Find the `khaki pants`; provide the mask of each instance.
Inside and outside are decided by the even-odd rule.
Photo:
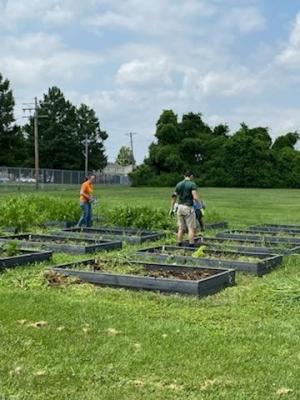
[[[178,207],[177,214],[178,228],[184,231],[192,229],[196,229],[196,216],[194,208],[189,206],[183,205],[179,205]]]

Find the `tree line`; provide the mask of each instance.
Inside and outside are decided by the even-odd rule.
[[[42,168],[65,169],[84,170],[84,163],[85,139],[87,135],[89,146],[89,168],[94,170],[103,169],[107,163],[107,157],[105,153],[104,142],[108,136],[106,132],[101,129],[99,121],[94,110],[85,104],[76,107],[70,101],[66,99],[62,91],[57,87],[51,87],[38,104],[38,118],[40,166]],[[3,78],[0,72],[0,166],[15,167],[34,167],[34,116],[29,117],[28,123],[23,126],[18,125],[14,116],[15,103],[9,80]]]
[[[300,188],[300,151],[295,148],[299,137],[298,132],[287,132],[272,140],[267,127],[250,128],[243,122],[237,131],[231,134],[227,125],[222,124],[212,127],[205,123],[200,113],[188,113],[183,115],[180,121],[172,110],[164,110],[156,123],[155,140],[149,147],[149,152],[142,165],[138,166],[131,175],[133,186],[173,186],[182,176],[185,170],[190,169],[194,172],[197,182],[203,186],[242,187],[277,187]],[[103,169],[107,163],[107,157],[105,153],[104,143],[108,136],[102,128],[94,110],[85,104],[76,107],[67,99],[59,88],[51,87],[38,104],[39,127],[40,166],[43,168],[84,170],[84,160],[85,136],[89,141],[89,168],[95,170]],[[15,102],[9,81],[0,74],[0,166],[34,167],[34,141],[33,116],[25,126],[18,125],[14,117]],[[115,162],[121,165],[128,165],[135,161],[129,147],[122,146]]]
[[[131,175],[133,185],[160,186],[173,186],[182,178],[184,171],[188,169],[193,171],[197,182],[203,186],[272,188],[270,187],[300,188],[300,152],[295,147],[299,137],[298,132],[288,132],[281,135],[273,141],[267,127],[260,127],[250,128],[243,122],[237,131],[231,135],[227,124],[222,124],[212,127],[205,123],[200,113],[188,113],[183,115],[180,122],[173,110],[164,110],[156,123],[155,141],[149,146],[149,153],[142,165],[138,166]]]

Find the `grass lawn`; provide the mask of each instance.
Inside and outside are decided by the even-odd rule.
[[[168,296],[155,293],[103,288],[77,284],[55,287],[48,286],[43,276],[44,264],[34,265],[5,272],[0,275],[0,399],[75,399],[100,400],[130,399],[231,400],[300,399],[300,291],[300,256],[286,257],[282,266],[262,278],[237,274],[237,285],[212,296],[201,299],[178,296]],[[205,188],[201,191],[208,206],[230,222],[231,226],[240,226],[260,222],[300,223],[300,190],[211,189]],[[116,207],[121,204],[147,205],[168,209],[171,189],[107,188],[97,188],[96,195],[100,200],[100,207]],[[78,188],[69,190],[48,192],[53,195],[70,197],[77,196]],[[75,257],[55,254],[55,262],[65,261]],[[11,194],[0,189],[0,201]],[[45,321],[38,326],[37,321]]]

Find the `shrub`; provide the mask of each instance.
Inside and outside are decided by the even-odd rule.
[[[155,209],[150,207],[144,206],[145,207],[140,206],[136,207],[124,206],[126,207],[121,207],[112,209],[105,212],[105,216],[107,224],[111,226],[111,224],[123,227],[133,227],[143,229],[170,229],[174,228],[175,224],[175,220],[169,216],[165,210],[159,209]]]
[[[79,216],[80,211],[76,201],[63,200],[59,198],[46,196],[37,196],[30,194],[32,195],[23,195],[16,197],[12,197],[0,204],[0,226],[7,227],[7,226],[14,227],[19,231],[23,231],[29,228],[29,227],[38,225],[49,220],[58,220],[62,221],[71,220],[76,220]]]

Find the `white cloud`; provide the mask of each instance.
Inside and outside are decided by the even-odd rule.
[[[8,76],[13,80],[15,85],[28,86],[34,88],[42,86],[48,87],[50,83],[61,82],[76,79],[80,73],[81,78],[86,76],[89,72],[89,68],[95,66],[100,65],[103,61],[103,57],[94,52],[80,51],[66,48],[58,36],[40,33],[28,34],[22,37],[10,36],[5,37],[2,43],[2,47],[0,57],[1,72]]]
[[[242,33],[246,34],[262,30],[266,27],[266,19],[258,8],[251,6],[253,7],[234,8],[230,9],[229,7],[224,17],[224,24],[229,27],[236,28]]]
[[[44,23],[47,23],[51,25],[62,25],[75,19],[79,15],[88,7],[92,8],[95,3],[94,0],[86,0],[83,2],[80,0],[6,0],[2,0],[0,3],[0,25],[1,26],[13,32],[16,28],[16,24],[20,22],[31,20],[38,20]]]
[[[195,33],[202,31],[200,26],[195,27],[193,24],[187,24],[186,22],[197,17],[211,17],[217,12],[217,8],[212,1],[208,2],[204,0],[171,0],[156,0],[152,1],[130,0],[125,1],[120,0],[107,3],[108,9],[102,11],[91,17],[86,18],[86,24],[99,29],[105,28],[110,30],[118,28],[153,36],[160,36],[166,33]]]
[[[285,49],[278,55],[277,60],[278,63],[284,66],[294,68],[300,68],[300,12],[296,15],[296,20],[290,35],[289,42]]]
[[[133,60],[129,62],[122,64],[119,69],[117,73],[116,80],[119,84],[126,85],[152,85],[157,85],[161,86],[167,84],[171,84],[170,69],[168,62],[164,57],[160,59],[152,59],[145,61],[137,60]]]
[[[44,15],[44,20],[49,23],[59,24],[63,24],[70,21],[74,18],[74,13],[72,9],[71,8],[67,9],[65,9],[60,5],[56,4],[52,9],[46,11]]]
[[[298,67],[300,63],[300,12],[286,44],[274,63],[278,42],[269,40],[271,30],[265,35],[251,35],[266,29],[272,29],[272,23],[262,13],[264,0],[125,0],[0,0],[0,22],[1,38],[0,71],[10,79],[16,95],[28,101],[46,91],[49,86],[57,84],[74,103],[84,102],[95,108],[103,126],[111,135],[108,144],[108,153],[114,155],[122,144],[127,144],[126,130],[137,131],[137,157],[140,162],[154,136],[155,123],[163,109],[172,108],[179,115],[188,111],[203,112],[204,118],[213,124],[227,122],[234,130],[243,119],[251,125],[269,125],[274,128],[293,129],[300,123],[295,106],[288,107],[298,99],[286,94],[291,86],[297,90],[297,75],[291,69],[288,75],[281,65]],[[280,100],[283,105],[269,108],[264,105]],[[250,41],[245,39],[245,34],[251,37],[251,55],[246,51]]]
[[[187,69],[184,79],[183,88],[181,92],[181,97],[189,97],[192,95],[196,100],[204,97],[235,97],[244,94],[250,95],[257,94],[263,87],[263,82],[260,76],[251,74],[246,68],[238,67],[232,67],[231,69],[213,70],[203,73],[200,72],[195,69]]]

